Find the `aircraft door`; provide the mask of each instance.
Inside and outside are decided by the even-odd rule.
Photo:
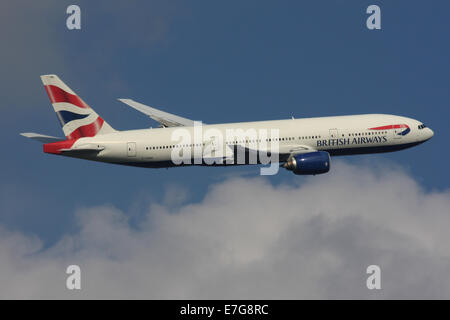
[[[338,137],[338,130],[336,129],[330,129],[329,132],[330,138],[333,139],[337,139]]]
[[[136,157],[136,142],[128,142],[127,145],[127,153],[128,157]]]
[[[390,131],[392,131],[393,137],[395,139],[401,139],[402,137],[402,135],[400,133],[405,129],[401,128],[394,128]]]

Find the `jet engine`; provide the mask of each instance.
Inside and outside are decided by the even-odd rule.
[[[314,175],[318,174],[327,173],[330,169],[330,156],[328,152],[322,151],[317,151],[308,153],[293,155],[283,164],[283,167],[297,175]]]

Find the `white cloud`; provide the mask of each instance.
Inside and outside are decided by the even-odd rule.
[[[275,298],[450,298],[450,281],[446,273],[450,268],[450,235],[447,230],[450,223],[450,191],[425,192],[411,177],[395,168],[373,169],[367,166],[357,166],[336,162],[332,174],[306,178],[293,176],[292,184],[274,186],[261,177],[250,179],[233,178],[213,186],[201,202],[174,206],[166,203],[171,189],[162,204],[153,204],[143,220],[134,227],[130,226],[127,214],[107,205],[77,211],[77,232],[66,236],[53,247],[43,250],[39,239],[0,229],[0,298]],[[82,272],[82,289],[79,293],[65,290],[65,268],[70,264],[80,264]],[[373,292],[366,288],[366,266],[378,264],[382,271],[382,290]]]

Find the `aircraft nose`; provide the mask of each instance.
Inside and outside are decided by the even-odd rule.
[[[434,135],[433,129],[432,131],[430,128],[426,128],[427,130],[426,134],[426,138],[427,140],[431,139]]]

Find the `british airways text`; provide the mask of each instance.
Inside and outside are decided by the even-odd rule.
[[[385,136],[376,136],[372,137],[365,137],[345,138],[321,140],[317,140],[317,147],[335,146],[350,145],[361,144],[376,143],[380,143],[387,142],[387,137]]]

